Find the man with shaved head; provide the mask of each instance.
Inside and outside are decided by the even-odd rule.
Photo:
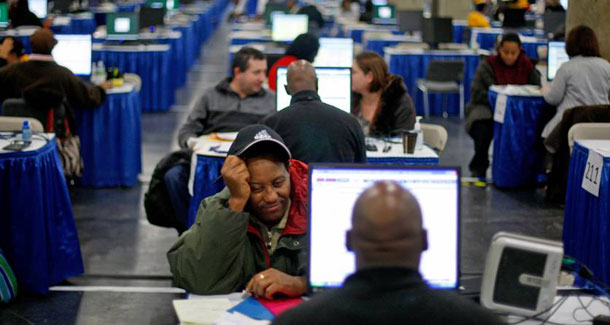
[[[366,154],[364,136],[356,118],[351,115],[333,106],[323,103],[317,93],[317,80],[315,70],[311,63],[304,60],[292,62],[288,69],[286,91],[292,96],[290,106],[262,120],[262,123],[272,128],[282,137],[292,153],[294,158],[307,163],[316,162],[341,162],[362,163],[366,162]]]
[[[356,259],[356,272],[347,278],[341,288],[321,293],[310,300],[276,318],[273,324],[499,324],[500,322],[491,312],[474,303],[445,290],[433,290],[426,285],[418,271],[421,255],[427,248],[427,235],[422,226],[422,217],[418,202],[412,194],[395,182],[386,181],[377,183],[362,193],[355,204],[352,216],[352,228],[346,233],[346,244],[348,249],[354,252]]]

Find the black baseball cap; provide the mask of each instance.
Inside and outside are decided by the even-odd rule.
[[[229,155],[236,155],[243,159],[248,157],[248,154],[252,148],[264,145],[271,149],[282,161],[287,161],[291,159],[291,155],[290,151],[284,143],[282,137],[269,127],[261,124],[254,124],[240,129],[236,138],[232,144],[228,152]]]

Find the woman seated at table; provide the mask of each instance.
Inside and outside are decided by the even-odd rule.
[[[553,118],[547,123],[542,133],[542,137],[546,138],[560,122],[566,109],[582,106],[604,105],[609,104],[610,78],[610,63],[600,56],[599,45],[594,31],[586,26],[580,25],[575,27],[570,31],[566,40],[566,52],[571,59],[567,62],[562,64],[551,84],[542,89],[545,101],[550,104],[557,106],[557,111]]]
[[[279,60],[274,63],[269,71],[268,80],[269,88],[276,92],[277,72],[278,67],[287,67],[293,62],[299,60],[305,60],[309,62],[313,62],[317,54],[319,47],[319,42],[318,37],[312,34],[307,33],[298,35],[290,45],[283,56]]]
[[[524,51],[521,47],[521,42],[517,34],[510,33],[503,36],[497,49],[498,54],[482,60],[477,69],[471,85],[471,100],[466,106],[466,130],[473,139],[475,147],[475,153],[469,165],[470,170],[473,177],[485,177],[489,163],[488,154],[489,146],[493,138],[493,131],[494,127],[493,114],[488,98],[488,88],[492,85],[523,85],[528,84],[540,86],[540,76],[531,60],[526,56]]]
[[[364,51],[355,57],[352,69],[352,112],[358,119],[365,135],[378,136],[390,135],[396,131],[404,131],[413,129],[416,114],[412,100],[403,81],[402,77],[389,73],[387,64],[381,56],[374,52]]]

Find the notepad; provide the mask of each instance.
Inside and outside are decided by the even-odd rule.
[[[214,324],[221,318],[225,312],[233,306],[230,300],[226,298],[200,298],[196,299],[173,300],[174,307],[179,319],[182,324]]]

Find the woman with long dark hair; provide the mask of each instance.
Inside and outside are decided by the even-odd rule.
[[[352,69],[352,90],[353,94],[352,107],[352,113],[357,117],[363,128],[364,135],[389,135],[398,130],[413,130],[416,115],[413,102],[401,77],[389,73],[387,64],[381,56],[374,52],[365,51],[355,57]]]

